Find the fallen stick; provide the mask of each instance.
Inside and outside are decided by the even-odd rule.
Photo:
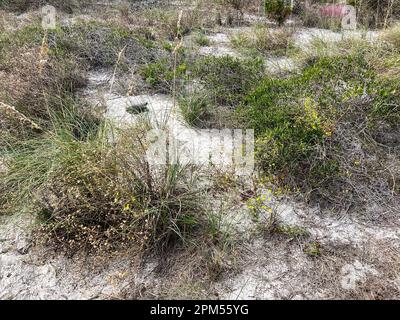
[[[43,130],[40,126],[20,112],[15,109],[14,107],[1,102],[0,103],[0,116],[11,121],[16,121],[20,123],[20,124],[24,126],[28,126],[30,129],[41,132]]]

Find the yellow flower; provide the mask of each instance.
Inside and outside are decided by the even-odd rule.
[[[331,137],[332,136],[332,132],[328,130],[324,132],[327,137]]]

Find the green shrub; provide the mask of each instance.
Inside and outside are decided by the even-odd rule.
[[[324,199],[340,207],[352,204],[361,210],[362,204],[368,205],[367,200],[379,194],[383,199],[380,205],[393,200],[387,180],[390,176],[381,176],[382,162],[373,160],[385,158],[387,148],[396,153],[393,142],[398,127],[399,111],[399,82],[392,79],[382,79],[367,58],[371,48],[364,47],[345,54],[315,58],[309,61],[302,74],[282,79],[267,79],[252,93],[248,95],[243,105],[236,112],[246,126],[255,128],[256,138],[256,154],[259,165],[267,175],[274,177],[275,181],[305,191],[312,191],[320,203]],[[360,151],[369,154],[369,160],[364,163],[360,160]],[[382,189],[376,189],[376,180],[381,181]],[[367,137],[377,137],[379,144],[373,139]]]
[[[265,10],[268,16],[276,21],[279,25],[283,25],[286,20],[290,15],[292,11],[290,4],[290,2],[285,0],[266,0],[265,3]]]
[[[174,64],[172,56],[171,58],[166,57],[159,60],[155,62],[144,65],[141,67],[140,72],[141,75],[144,79],[156,92],[165,93],[169,93],[173,91],[174,81],[177,86],[179,86],[186,73],[187,67],[184,62],[179,63],[174,71]]]
[[[241,60],[230,56],[216,57],[211,56],[197,60],[195,64],[191,69],[193,77],[198,78],[205,89],[212,102],[214,102],[218,105],[229,106],[235,107],[239,104],[244,95],[248,93],[262,76],[264,72],[263,60],[259,59],[255,59]]]
[[[298,187],[304,179],[316,176],[313,180],[318,182],[318,171],[322,170],[326,159],[316,164],[312,161],[316,151],[316,146],[322,143],[325,138],[329,134],[326,130],[327,125],[319,113],[317,102],[306,96],[299,86],[302,82],[304,86],[306,79],[300,78],[266,80],[246,101],[247,107],[239,109],[238,113],[245,119],[248,126],[255,128],[256,138],[256,156],[260,167],[266,172],[275,176],[283,182]]]

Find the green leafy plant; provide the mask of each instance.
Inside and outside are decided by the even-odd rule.
[[[167,93],[173,91],[174,78],[181,79],[185,76],[187,68],[186,64],[183,62],[179,63],[176,68],[174,73],[174,66],[171,58],[163,58],[155,62],[144,65],[140,68],[140,74],[151,87],[158,92]]]
[[[283,25],[286,20],[290,15],[292,12],[292,10],[290,2],[285,0],[265,0],[265,10],[268,16],[276,21],[279,25]]]
[[[319,242],[315,241],[314,241],[307,243],[307,244],[304,249],[304,253],[305,253],[309,256],[315,258],[319,257],[321,254],[321,249],[320,251],[321,246]]]
[[[321,196],[340,207],[345,203],[344,199],[357,204],[359,209],[362,203],[376,192],[386,193],[382,190],[376,190],[372,181],[380,178],[370,171],[361,177],[358,173],[362,166],[355,150],[351,161],[348,152],[351,147],[346,137],[354,137],[368,153],[384,155],[383,149],[363,136],[359,136],[360,122],[370,136],[382,136],[378,127],[384,122],[387,130],[393,132],[398,127],[395,123],[399,116],[398,107],[398,82],[388,78],[382,79],[377,72],[380,68],[373,65],[375,58],[369,57],[370,48],[360,46],[341,55],[315,57],[307,61],[302,74],[278,79],[265,79],[261,85],[244,99],[244,103],[235,112],[244,125],[255,128],[256,140],[256,156],[259,167],[278,184],[289,186],[294,190],[309,191],[321,202]],[[364,184],[363,191],[353,186]],[[346,193],[346,197],[339,198],[341,193]],[[392,149],[389,139],[386,146]],[[352,192],[352,198],[348,196]]]
[[[218,105],[229,106],[233,107],[237,105],[248,91],[253,88],[254,85],[263,74],[264,70],[263,61],[260,59],[254,59],[242,60],[228,56],[222,57],[207,57],[197,60],[194,66],[190,67],[194,77],[199,79],[201,83],[205,88],[207,92],[207,96]]]

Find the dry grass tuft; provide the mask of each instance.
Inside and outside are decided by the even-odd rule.
[[[293,34],[293,30],[286,27],[274,29],[262,26],[259,26],[250,31],[246,31],[237,33],[232,36],[232,42],[234,46],[239,49],[244,49],[253,53],[266,56],[267,55],[285,55],[289,49],[293,47],[293,42],[292,38]]]
[[[399,50],[400,50],[400,24],[397,24],[392,27],[384,32],[383,37],[382,37],[384,41],[386,41],[391,44],[396,48]]]

